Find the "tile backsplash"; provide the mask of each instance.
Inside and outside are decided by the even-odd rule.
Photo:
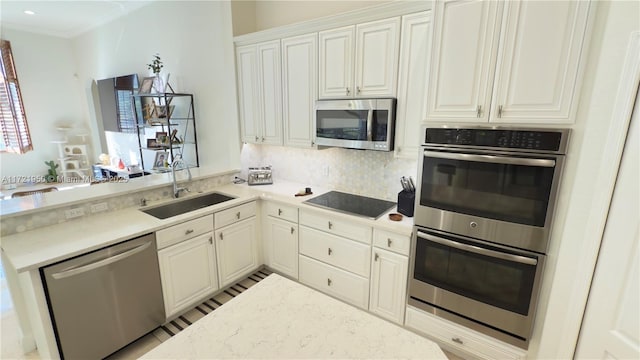
[[[402,189],[400,182],[400,176],[411,176],[416,180],[417,170],[417,160],[395,158],[393,152],[368,151],[339,148],[329,148],[321,150],[262,145],[244,144],[241,154],[242,176],[246,179],[248,167],[272,165],[274,181],[280,179],[299,183],[311,186],[316,186],[393,201],[397,201],[397,195]]]

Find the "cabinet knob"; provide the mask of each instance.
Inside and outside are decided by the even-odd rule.
[[[348,86],[346,89],[346,95],[350,95],[350,90]]]
[[[357,89],[357,94],[360,94],[361,92],[361,90],[359,86],[357,86],[356,91]]]
[[[223,233],[220,233],[220,240],[223,240]]]
[[[452,341],[462,345],[463,344],[465,343],[461,340],[462,339],[455,337],[457,338],[453,338],[451,339]]]
[[[328,278],[327,281],[327,285],[330,286],[331,286],[332,282],[332,280]]]
[[[378,261],[379,255],[376,253],[375,252],[374,261]]]
[[[194,232],[194,231],[193,229],[189,229],[185,231],[185,235],[188,235]]]
[[[209,243],[212,244],[213,244],[213,239],[211,236],[209,239]]]
[[[295,230],[294,227],[291,227],[291,234],[293,234]]]
[[[282,210],[280,209],[278,209],[278,214],[279,216],[282,215]]]
[[[480,118],[481,117],[482,107],[483,106],[479,105],[478,104],[476,112],[477,114],[476,113],[477,118]]]
[[[388,247],[391,247],[392,241],[389,237],[387,240],[387,243]]]
[[[236,218],[239,219],[240,219],[241,213],[239,212],[236,213]]]
[[[259,139],[258,136],[255,136],[255,140],[257,143]]]
[[[332,229],[333,224],[332,223],[330,220],[328,223],[328,228],[331,229]]]
[[[503,110],[503,106],[501,104],[498,108],[498,112],[497,117],[500,118],[502,117]]]
[[[262,137],[261,140],[263,143],[265,141],[265,137]]]
[[[312,148],[314,145],[315,147],[315,143],[313,140],[311,143]]]
[[[330,248],[328,248],[328,255],[331,255],[332,253],[332,249]]]

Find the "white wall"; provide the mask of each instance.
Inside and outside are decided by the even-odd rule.
[[[158,1],[135,11],[124,17],[79,36],[73,40],[73,50],[79,66],[79,75],[86,98],[90,95],[90,87],[93,80],[138,72],[141,77],[150,75],[147,66],[155,53],[159,53],[164,64],[163,72],[170,73],[170,83],[176,92],[185,92],[194,94],[200,165],[222,170],[238,168],[240,147],[237,116],[234,57],[232,38],[231,9],[229,2],[215,1]],[[95,120],[92,104],[86,104],[85,111]]]
[[[0,171],[2,176],[22,176],[43,175],[47,173],[48,166],[43,161],[58,159],[58,147],[49,141],[63,138],[62,134],[56,130],[56,125],[65,124],[73,126],[75,132],[83,132],[87,118],[80,103],[83,98],[80,82],[76,76],[76,65],[70,41],[61,38],[2,28],[2,38],[10,41],[22,94],[25,111],[32,139],[34,150],[24,154],[0,153]]]
[[[540,302],[539,315],[536,320],[533,342],[530,346],[529,359],[567,359],[573,356],[589,285],[602,234],[593,226],[594,222],[604,222],[602,216],[593,219],[593,213],[606,213],[606,209],[600,209],[603,204],[599,201],[599,195],[612,189],[594,188],[602,174],[608,176],[616,171],[617,165],[613,158],[604,158],[611,138],[624,137],[620,130],[612,131],[614,108],[618,86],[621,80],[621,72],[631,33],[640,30],[640,3],[635,1],[599,1],[583,87],[583,93],[576,123],[572,128],[572,134],[558,207],[558,217],[555,221]]]
[[[233,33],[234,36],[242,35],[256,31],[256,1],[242,0],[231,0]]]

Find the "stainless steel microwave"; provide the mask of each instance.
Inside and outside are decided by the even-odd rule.
[[[383,151],[392,151],[394,144],[395,116],[396,99],[390,98],[383,99],[356,99],[334,100],[319,100],[315,102],[316,116],[316,144],[321,147],[339,147]]]

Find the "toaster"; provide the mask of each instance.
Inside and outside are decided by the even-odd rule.
[[[248,174],[248,185],[265,185],[273,183],[271,165],[266,167],[250,167]]]

